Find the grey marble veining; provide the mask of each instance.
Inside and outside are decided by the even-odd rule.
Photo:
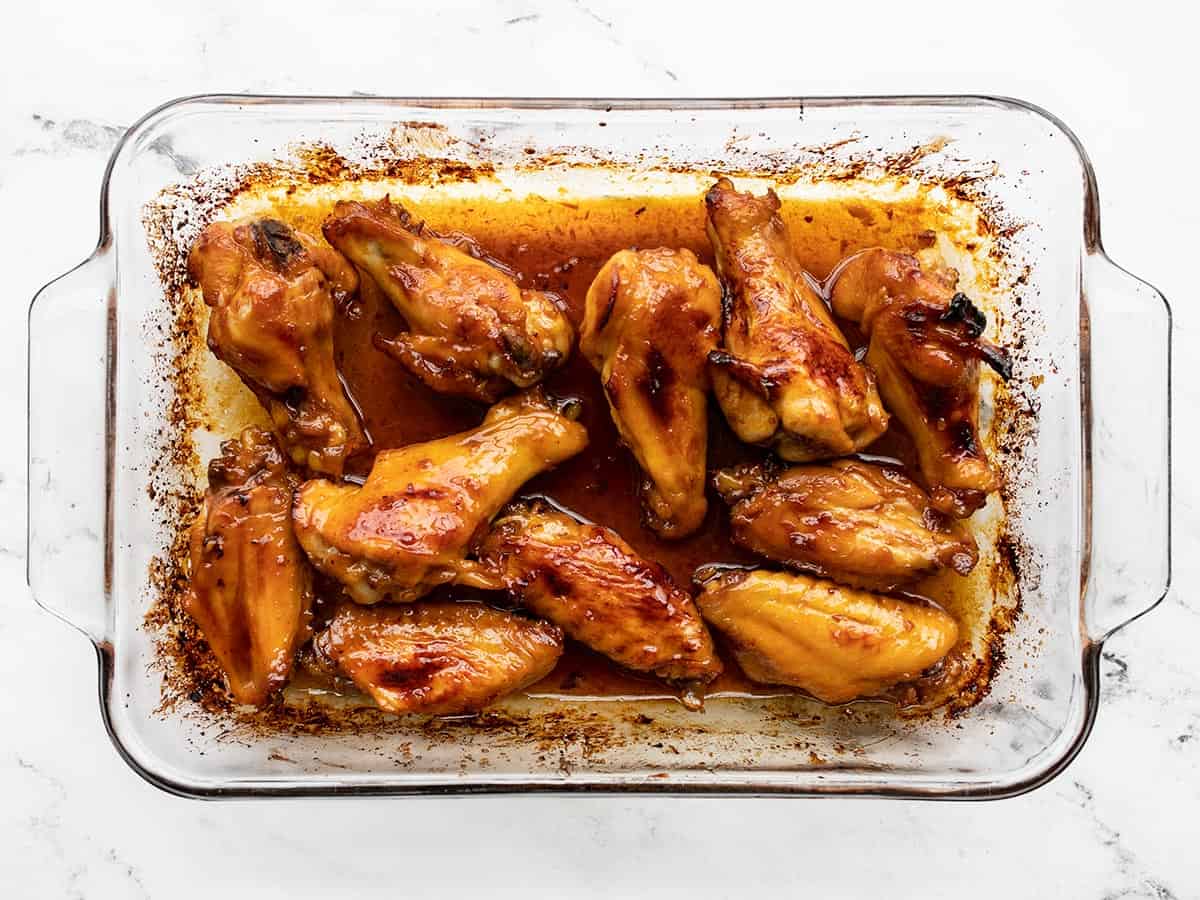
[[[1107,642],[1102,656],[1102,706],[1090,743],[1062,777],[1031,795],[999,803],[943,804],[873,801],[732,801],[581,797],[200,804],[161,795],[128,770],[109,745],[97,710],[95,653],[83,637],[34,606],[25,587],[25,452],[20,438],[0,445],[0,708],[0,895],[18,897],[178,898],[254,894],[263,897],[405,895],[698,896],[905,896],[1183,898],[1200,896],[1197,812],[1200,807],[1200,668],[1194,647],[1200,620],[1200,484],[1189,469],[1200,390],[1189,359],[1200,329],[1190,265],[1200,200],[1193,180],[1162,189],[1157,162],[1193,159],[1200,130],[1191,114],[1194,49],[1168,3],[1146,2],[1117,16],[1041,3],[980,8],[937,1],[899,18],[856,6],[858,20],[886,23],[876,30],[850,28],[838,7],[544,1],[414,5],[368,2],[333,12],[328,5],[293,1],[283,12],[218,0],[200,10],[155,3],[19,5],[7,13],[0,74],[0,238],[9,302],[0,306],[0,403],[13,433],[22,433],[26,303],[42,284],[88,255],[95,242],[97,190],[108,153],[126,125],[172,96],[210,91],[463,95],[775,95],[805,93],[987,92],[1020,96],[1055,110],[1080,134],[1099,173],[1107,250],[1175,301],[1175,586],[1160,607]],[[191,163],[166,146],[158,148],[183,173]]]

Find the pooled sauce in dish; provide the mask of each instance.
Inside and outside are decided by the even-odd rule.
[[[518,201],[473,201],[413,202],[399,192],[394,197],[439,234],[467,234],[477,250],[510,271],[522,287],[553,292],[562,300],[576,328],[582,320],[586,291],[596,273],[612,254],[625,248],[682,247],[692,250],[708,266],[714,265],[701,196],[673,198],[603,198],[570,202],[534,197]],[[590,443],[582,453],[526,484],[518,495],[543,495],[579,515],[614,529],[645,557],[663,564],[680,586],[690,590],[693,570],[706,563],[773,565],[730,543],[727,506],[709,487],[709,509],[704,528],[685,540],[664,541],[643,525],[638,469],[631,454],[619,441],[598,377],[576,347],[568,363],[543,382],[550,395],[581,398]],[[438,438],[477,426],[487,409],[481,405],[433,393],[407,374],[401,365],[373,345],[375,333],[391,336],[404,329],[403,319],[367,276],[356,299],[337,316],[335,340],[337,364],[377,451]],[[816,279],[824,279],[844,257],[866,247],[881,246],[912,253],[933,244],[932,222],[920,200],[890,203],[784,199],[781,211],[800,262]],[[673,689],[650,677],[630,673],[571,641],[553,673],[526,691],[530,695],[583,697],[670,696]],[[986,629],[987,606],[978,596],[977,582],[944,575],[916,584],[912,592],[929,596],[959,619],[964,641]],[[739,443],[710,397],[708,469],[765,458],[767,451]],[[757,685],[745,678],[729,653],[721,649],[726,672],[708,687],[707,695],[791,693],[792,689]],[[900,462],[916,472],[911,441],[894,419],[888,432],[866,450],[866,455]],[[288,203],[271,214],[316,236],[333,202],[314,204]],[[499,606],[510,605],[507,595],[454,587],[437,589],[430,598],[471,596]],[[350,461],[347,477],[365,476],[372,462],[369,454]],[[336,592],[318,590],[317,619],[332,606]],[[864,343],[856,326],[838,322],[855,349]],[[293,687],[312,687],[321,676],[299,671]]]

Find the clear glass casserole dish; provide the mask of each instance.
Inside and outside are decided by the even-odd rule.
[[[196,797],[565,790],[995,798],[1031,790],[1064,769],[1085,741],[1098,708],[1098,660],[1104,639],[1160,601],[1169,582],[1169,437],[1170,318],[1163,296],[1110,262],[1101,248],[1095,178],[1082,147],[1064,125],[1039,109],[1005,99],[961,97],[709,101],[376,99],[212,96],[167,103],[131,128],[113,154],[102,186],[100,243],[91,258],[38,293],[29,312],[29,582],[38,603],[84,632],[99,650],[101,711],[114,744],[135,770],[165,790]],[[187,710],[187,697],[164,698],[164,673],[146,613],[161,585],[159,563],[172,538],[163,522],[173,487],[195,477],[196,460],[168,454],[173,408],[189,401],[164,382],[163,367],[177,343],[155,251],[145,232],[146,210],[181,182],[205,172],[210,191],[166,207],[169,232],[184,236],[224,201],[219,185],[298,151],[314,166],[313,141],[338,153],[315,161],[325,167],[384,148],[395,159],[487,163],[499,190],[524,157],[548,162],[530,176],[579,178],[572,191],[620,191],[625,180],[647,186],[682,172],[730,171],[792,177],[814,190],[881,171],[952,194],[972,185],[971,199],[1012,225],[1001,235],[1014,301],[1025,313],[1019,370],[1032,382],[1022,450],[1007,500],[1022,609],[993,662],[1005,657],[983,699],[947,720],[901,718],[873,703],[834,709],[790,698],[732,698],[712,701],[699,719],[669,701],[637,699],[584,703],[567,713],[560,701],[523,698],[502,715],[411,729],[289,727],[246,731]],[[608,170],[591,184],[577,172]]]

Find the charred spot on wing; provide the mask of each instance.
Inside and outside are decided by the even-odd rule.
[[[600,316],[597,326],[596,331],[599,332],[603,331],[613,314],[618,296],[620,284],[620,275],[616,266],[613,266],[609,292],[606,300],[604,309]]]
[[[735,294],[731,287],[722,280],[721,285],[720,305],[723,324],[730,321],[735,300]]]
[[[448,493],[445,489],[434,485],[424,485],[418,486],[411,482],[406,485],[402,491],[403,498],[412,499],[440,500],[445,498]]]
[[[704,199],[706,207],[710,210],[718,204],[722,196],[722,194],[733,189],[733,185],[727,178],[721,177],[717,182],[713,184],[705,194]]]
[[[424,222],[414,224],[410,212],[401,204],[392,202],[389,193],[377,204],[382,212],[395,218],[403,228],[418,234],[424,229]]]
[[[440,657],[435,658],[419,656],[409,664],[396,664],[382,669],[376,677],[376,683],[381,687],[395,690],[410,691],[430,684],[439,672],[447,666],[448,661]]]
[[[984,341],[981,345],[981,356],[988,366],[1004,381],[1009,381],[1013,374],[1013,359],[1007,350]]]
[[[980,451],[977,442],[975,429],[969,421],[963,420],[954,424],[950,429],[951,445],[958,455],[973,457],[978,456]]]
[[[778,385],[775,381],[769,378],[754,364],[741,360],[724,350],[713,350],[708,353],[707,360],[710,366],[719,368],[740,384],[764,399],[770,400]]]
[[[283,394],[281,400],[290,413],[297,414],[306,397],[306,391],[303,386],[295,385],[286,390]]]
[[[259,219],[252,223],[250,227],[257,255],[264,260],[269,256],[274,259],[277,267],[284,268],[292,258],[304,253],[304,247],[295,237],[290,227],[281,221],[273,219]]]
[[[498,336],[499,343],[506,358],[521,372],[530,371],[531,364],[536,361],[534,348],[519,334],[511,330],[505,329],[500,332]]]
[[[986,316],[965,294],[958,292],[953,295],[949,306],[940,317],[941,322],[952,323],[961,322],[965,325],[968,336],[973,339],[981,337],[986,327]]]
[[[638,388],[647,397],[651,408],[660,420],[665,420],[669,414],[669,390],[676,380],[676,373],[657,348],[651,347],[646,355],[646,367],[638,379]]]
[[[916,399],[918,404],[933,421],[943,423],[949,421],[962,400],[954,389],[929,385],[924,387]]]
[[[547,591],[556,598],[563,599],[571,597],[573,592],[573,588],[570,580],[561,576],[552,565],[535,569],[531,574],[531,580],[539,580],[543,582]]]
[[[728,368],[734,366],[737,361],[731,354],[726,351],[713,349],[707,355],[707,362],[712,366],[720,368]]]

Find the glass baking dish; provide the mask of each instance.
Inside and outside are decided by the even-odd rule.
[[[164,790],[193,797],[560,791],[598,791],[985,798],[1015,795],[1044,783],[1068,765],[1087,738],[1099,704],[1098,663],[1103,640],[1162,600],[1170,574],[1170,310],[1159,292],[1111,263],[1101,248],[1095,175],[1075,136],[1053,116],[1019,101],[980,97],[844,98],[687,101],[322,98],[206,96],[173,101],[131,127],[112,155],[102,186],[99,247],[84,263],[46,286],[32,301],[29,329],[29,583],[37,602],[83,632],[99,651],[101,712],[116,748],[137,772]],[[161,327],[164,294],[143,227],[143,211],[162,191],[197,172],[268,160],[313,140],[349,153],[371,135],[395,135],[398,122],[415,132],[435,125],[476,158],[502,161],[535,151],[622,167],[633,176],[686,163],[700,170],[869,172],[872,166],[899,165],[917,179],[941,166],[943,185],[986,184],[980,195],[1022,226],[1004,237],[1021,262],[1020,299],[1039,324],[1024,332],[1026,373],[1038,372],[1036,421],[1011,514],[1022,541],[1021,609],[988,697],[949,720],[900,718],[869,703],[837,709],[758,698],[711,701],[700,719],[667,701],[626,700],[586,703],[566,718],[531,698],[484,722],[447,720],[435,728],[326,733],[297,727],[249,734],[162,703],[162,677],[144,615],[153,598],[152,563],[167,541],[151,476],[162,471],[160,436],[175,401],[155,366],[173,337]],[[555,730],[523,734],[522,716],[560,716]],[[392,142],[391,153],[421,154],[420,142]]]

